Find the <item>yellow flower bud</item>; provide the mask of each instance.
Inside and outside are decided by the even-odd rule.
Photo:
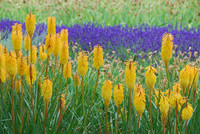
[[[21,26],[22,28],[21,24],[15,23],[14,27],[13,25],[12,28],[12,40],[13,48],[16,53],[17,55],[18,53],[21,49],[23,37],[22,30]]]
[[[126,86],[127,84],[128,89],[132,89],[134,87],[136,79],[136,68],[135,63],[131,62],[126,62],[125,78]]]
[[[47,55],[49,56],[53,53],[55,46],[55,35],[50,34],[49,33],[46,37],[45,43],[47,51]]]
[[[83,78],[85,76],[88,70],[88,55],[87,57],[84,51],[81,52],[79,52],[78,61],[78,72]]]
[[[68,29],[62,29],[60,33],[61,33],[61,41],[66,43],[68,46]]]
[[[109,80],[107,80],[103,82],[102,91],[102,96],[105,104],[108,109],[110,102],[110,101],[112,94],[112,82]]]
[[[60,54],[60,50],[61,44],[60,34],[58,34],[60,33],[56,34],[55,39],[55,47],[53,53],[55,57],[59,55]]]
[[[183,93],[185,93],[185,91],[189,84],[190,76],[190,70],[189,65],[186,65],[180,72],[180,84],[183,89]]]
[[[56,25],[55,21],[56,21],[55,17],[48,17],[47,33],[50,34],[56,34]]]
[[[117,107],[121,106],[120,105],[124,100],[124,95],[123,84],[119,84],[115,86],[114,89],[114,101]]]
[[[187,121],[192,117],[193,113],[193,109],[191,105],[187,102],[186,107],[182,110],[182,114],[181,115],[183,120],[186,121]]]
[[[152,90],[156,82],[156,78],[157,78],[155,74],[157,71],[156,69],[151,66],[145,68],[147,69],[147,70],[145,74],[145,83],[147,84],[150,94],[152,93]]]
[[[64,76],[66,79],[70,78],[72,73],[71,72],[71,62],[67,62],[64,66],[64,70],[63,74],[64,72]]]
[[[95,46],[93,51],[94,55],[94,66],[97,70],[98,69],[103,65],[103,48],[98,44],[99,45]]]
[[[145,97],[145,92],[141,90],[140,89],[139,93],[135,94],[133,99],[133,103],[139,116],[140,118],[141,116],[144,111],[146,102]]]
[[[25,51],[30,50],[31,46],[31,39],[29,35],[25,35],[24,40],[24,49],[27,50]]]
[[[159,104],[160,105],[159,109],[160,107],[160,113],[161,111],[163,121],[167,121],[166,120],[168,114],[169,108],[169,103],[166,97],[162,95],[161,96]]]
[[[62,94],[62,95],[58,97],[58,99],[61,103],[61,107],[64,108],[66,104],[65,97],[64,99],[64,94]],[[60,99],[60,97],[61,97],[61,98]]]
[[[0,67],[0,80],[3,84],[6,80],[6,73],[5,69],[4,69]]]
[[[34,65],[30,64],[27,66],[26,73],[26,80],[29,85],[31,85],[37,80],[36,79],[36,69]],[[31,83],[31,78],[30,77],[32,76],[32,84]],[[31,74],[32,74],[32,75],[31,75]]]
[[[24,76],[26,72],[25,71],[27,67],[27,62],[25,58],[21,57],[20,56],[17,60],[17,69],[18,75],[22,77],[23,76]]]
[[[40,58],[44,63],[45,59],[46,61],[47,55],[45,51],[45,47],[46,46],[42,45],[39,47],[40,53]]]
[[[74,85],[76,86],[80,86],[80,79],[79,75],[75,74],[74,79]]]
[[[50,101],[52,94],[52,83],[48,78],[47,81],[46,79],[42,85],[42,88],[41,93],[46,104],[47,103]]]
[[[64,63],[65,65],[68,60],[69,56],[69,51],[68,44],[67,44],[64,42],[63,42],[60,53],[59,58],[60,56],[60,63],[64,65]]]
[[[6,72],[12,77],[14,77],[17,73],[17,63],[16,56],[14,52],[9,52],[11,53],[7,54],[6,59]]]
[[[35,15],[34,15],[31,13],[27,15],[25,22],[26,29],[27,33],[30,35],[31,39],[35,30],[35,28],[36,20]]]
[[[172,55],[173,43],[173,36],[169,33],[164,33],[163,35],[162,42],[161,53],[162,59],[166,67],[167,67],[169,61]]]

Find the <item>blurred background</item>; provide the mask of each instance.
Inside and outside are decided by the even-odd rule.
[[[133,26],[141,24],[146,24],[160,26],[165,26],[168,24],[172,24],[173,26],[182,24],[188,28],[195,27],[199,26],[200,20],[200,0],[0,0],[0,18],[9,18],[13,20],[18,20],[23,23],[26,15],[31,11],[36,13],[37,22],[47,22],[47,17],[52,16],[56,17],[57,24],[62,24],[70,26],[76,23],[82,24],[88,23],[92,23],[112,26],[115,25],[120,24],[123,26],[127,25],[129,26]]]

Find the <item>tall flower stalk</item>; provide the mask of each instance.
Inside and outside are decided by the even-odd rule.
[[[149,103],[149,108],[150,122],[151,123],[150,132],[152,134],[153,132],[152,128],[153,126],[152,120],[151,109],[151,103],[152,91],[154,86],[156,82],[156,78],[157,78],[155,74],[157,71],[156,69],[151,66],[145,68],[147,69],[147,70],[145,74],[145,82],[148,87],[149,93],[149,98],[150,96]]]
[[[45,104],[45,112],[44,125],[43,134],[45,134],[46,123],[47,117],[48,105],[52,95],[52,82],[47,78],[42,85],[42,94]]]
[[[106,115],[106,133],[108,134],[109,132],[108,128],[109,130],[108,121],[108,115],[107,114],[110,102],[110,101],[112,94],[112,82],[109,80],[105,80],[107,81],[103,82],[102,91],[102,96],[104,101],[105,107],[106,111],[105,109]]]
[[[116,134],[118,134],[118,123],[119,117],[120,105],[124,100],[124,95],[123,84],[119,84],[115,86],[114,89],[114,101],[117,107],[117,112],[116,127]]]
[[[64,100],[67,94],[68,84],[68,78],[71,78],[72,73],[71,72],[71,62],[67,62],[64,66],[64,70],[63,74],[64,72],[64,76],[66,79],[66,88],[64,96]]]
[[[64,65],[67,63],[69,56],[69,50],[67,42],[63,42],[62,46],[61,47],[60,55],[59,55],[61,67],[61,76],[58,89],[60,89],[61,84],[62,80],[63,74]]]
[[[94,47],[93,53],[94,55],[93,59],[94,63],[94,67],[98,70],[97,73],[98,71],[97,76],[97,78],[95,88],[92,99],[90,105],[88,115],[89,113],[93,103],[96,92],[96,91],[98,84],[100,72],[100,68],[103,64],[103,49],[98,43],[98,45]]]
[[[127,62],[126,64],[125,77],[125,81],[127,86],[129,90],[129,103],[128,101],[129,108],[128,113],[129,111],[128,121],[129,119],[129,134],[131,133],[131,102],[132,94],[132,90],[135,84],[136,76],[136,67],[134,63],[130,61],[131,62]]]
[[[15,86],[14,88],[15,82],[15,76],[17,73],[17,63],[16,56],[14,52],[8,52],[10,53],[6,55],[6,65],[5,63],[6,67],[6,71],[9,75],[11,78],[12,92],[12,96],[11,94],[12,98],[12,121],[13,133],[15,133],[15,119],[14,104],[14,90]]]
[[[161,94],[160,103],[159,101],[160,107],[159,106],[162,117],[163,130],[163,134],[165,134],[165,125],[167,118],[167,116],[169,111],[169,107],[170,107],[169,103],[166,97],[162,95]]]
[[[82,85],[82,100],[83,110],[84,128],[86,134],[87,132],[86,121],[85,114],[85,110],[84,106],[85,108],[84,103],[84,87],[83,83],[84,81],[84,77],[86,74],[88,70],[88,55],[87,57],[84,51],[80,52],[79,51],[78,62],[78,73],[81,75],[82,79],[82,83],[81,81]]]

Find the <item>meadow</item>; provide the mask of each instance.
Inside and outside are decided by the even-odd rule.
[[[157,1],[125,2],[121,0],[108,1],[98,1],[94,2],[90,1],[69,1],[65,2],[57,1],[50,3],[47,1],[20,2],[18,1],[6,2],[4,1],[0,2],[1,9],[0,24],[1,33],[0,48],[0,114],[1,120],[0,133],[121,133],[198,133],[200,126],[198,110],[200,110],[199,82],[198,78],[200,59],[199,53],[200,37],[200,33],[198,9],[199,2],[194,0],[193,2],[185,1]],[[63,18],[65,15],[67,19]]]

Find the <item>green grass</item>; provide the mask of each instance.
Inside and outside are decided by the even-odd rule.
[[[190,0],[192,1],[182,0],[177,1],[175,0],[171,0],[167,1],[163,0],[143,0],[135,2],[134,1],[112,0],[113,1],[102,0],[92,1],[88,0],[84,1],[80,0],[70,0],[66,2],[61,2],[60,0],[48,1],[43,1],[35,0],[30,2],[25,0],[26,2],[16,0],[8,1],[2,0],[0,3],[0,18],[9,18],[14,20],[18,20],[24,22],[26,15],[31,11],[35,12],[37,20],[37,22],[47,22],[46,18],[50,16],[54,16],[57,20],[57,24],[61,24],[72,25],[76,23],[84,23],[93,22],[98,24],[109,25],[113,26],[119,24],[123,25],[134,26],[143,23],[151,25],[162,26],[169,24],[176,25],[176,24],[180,25],[182,23],[189,28],[199,26],[200,18],[199,16],[200,4],[198,0]]]
[[[91,133],[99,133],[100,131],[105,134],[105,111],[102,96],[101,97],[102,83],[107,79],[113,80],[113,86],[120,83],[124,84],[124,89],[125,99],[120,108],[125,108],[120,112],[119,123],[119,130],[123,133],[127,133],[128,129],[127,122],[128,124],[126,112],[128,113],[128,91],[124,79],[124,63],[113,54],[107,57],[105,52],[104,56],[107,60],[104,61],[104,67],[102,67],[97,91],[94,102],[87,120],[87,130]],[[140,82],[146,93],[146,108],[140,121],[141,125],[138,129],[136,114],[137,113],[132,102],[131,123],[131,130],[135,133],[148,133],[150,129],[150,123],[149,114],[147,108],[149,108],[149,95],[144,76],[145,70],[144,68],[153,63],[153,66],[157,65],[158,74],[157,75],[157,81],[154,90],[159,88],[165,91],[168,89],[164,68],[164,66],[158,53],[157,53],[151,58],[145,60],[141,59],[136,59],[137,65],[137,78],[136,83]],[[36,126],[34,126],[33,118],[31,110],[29,88],[24,77],[23,79],[23,83],[25,91],[23,102],[24,120],[22,132],[25,133],[42,133],[44,122],[44,101],[40,94],[41,84],[38,84],[38,78],[41,71],[41,62],[38,56],[37,69],[38,73],[36,82],[34,83],[33,90],[34,106],[36,118]],[[75,109],[75,87],[72,79],[68,79],[68,90],[66,100],[66,105],[70,104],[65,114],[60,127],[63,133],[83,133],[84,129],[81,96],[81,87],[79,87],[78,100],[78,104]],[[57,69],[55,80],[53,86],[53,91],[49,106],[47,120],[46,133],[56,133],[59,113],[59,93],[65,93],[66,81],[63,77],[60,90],[58,87],[61,75],[61,71]],[[0,116],[1,118],[0,133],[12,133],[11,103],[11,92],[10,79],[8,79],[1,89],[0,94],[1,94],[0,101]],[[93,59],[92,61],[93,54],[89,51],[89,69],[84,79],[85,105],[86,113],[88,113],[89,104],[90,104],[95,85],[97,74],[97,70],[93,68]],[[179,53],[179,59],[174,55],[170,62],[170,81],[173,83],[178,81],[179,72],[185,65],[191,61],[180,61],[184,58]],[[198,112],[200,109],[199,105],[200,103],[199,93],[196,97],[196,101],[193,116],[188,123],[188,133],[196,133],[200,128],[200,123],[199,122],[200,118]],[[162,133],[161,115],[158,107],[154,103],[154,94],[152,98],[153,132],[156,133]],[[113,96],[112,97],[108,112],[111,133],[115,133],[115,125],[117,109],[114,103]],[[18,134],[21,124],[21,120],[19,116],[19,95],[15,93],[14,101],[15,103],[15,129]],[[74,75],[77,71],[77,58],[75,52],[72,51],[70,46],[70,55],[72,63],[72,74]],[[171,107],[170,122],[170,129],[173,134],[175,131],[175,111],[173,107]],[[49,78],[53,80],[52,72],[54,64],[54,57],[52,56],[50,61],[51,67],[49,70]],[[179,132],[184,133],[184,121],[179,122]],[[8,48],[12,51],[12,47],[8,41],[12,39],[9,37],[6,41],[1,43],[11,47]],[[8,95],[4,103],[5,92],[8,88]],[[192,103],[192,93],[189,98],[189,102]],[[129,56],[134,54],[132,52],[126,55]],[[193,62],[198,65],[199,61]],[[43,73],[43,79],[46,77]],[[200,81],[199,80],[198,86],[199,88]]]

